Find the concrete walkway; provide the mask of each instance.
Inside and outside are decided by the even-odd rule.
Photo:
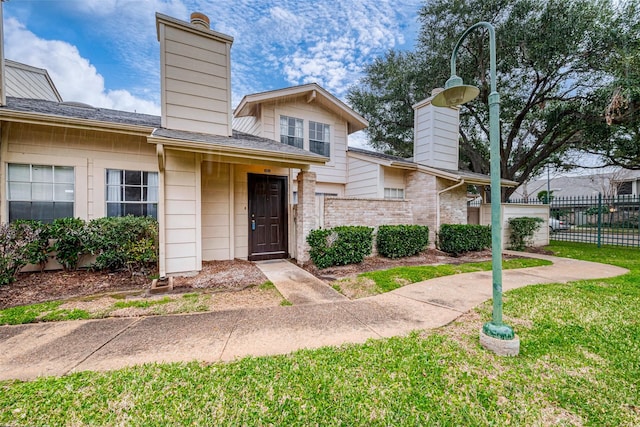
[[[271,260],[254,262],[263,273],[276,287],[283,297],[294,305],[316,304],[343,301],[347,301],[347,298],[310,273],[294,264],[286,260]]]
[[[447,324],[492,296],[491,272],[470,273],[444,277],[413,284],[385,294],[352,301],[332,296],[332,292],[316,289],[318,283],[310,285],[309,292],[319,294],[317,304],[304,297],[305,291],[295,287],[295,279],[300,273],[293,264],[287,262],[287,273],[282,273],[292,282],[282,287],[282,291],[291,302],[302,301],[302,305],[212,312],[199,314],[59,322],[0,327],[0,380],[15,379],[29,380],[40,376],[61,375],[84,370],[110,370],[143,363],[199,360],[208,362],[227,361],[246,356],[285,354],[299,349],[351,343],[362,343],[368,339],[403,335],[413,330],[435,328]],[[523,255],[552,260],[555,265],[503,271],[503,289],[507,290],[532,284],[553,283],[609,277],[625,274],[628,270],[608,265],[547,256],[517,253]],[[275,264],[260,264],[266,272],[269,268]]]

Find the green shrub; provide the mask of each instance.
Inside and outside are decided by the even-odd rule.
[[[6,285],[12,283],[20,269],[29,263],[29,249],[39,241],[39,230],[27,223],[21,222],[22,223],[0,224],[0,285]]]
[[[63,267],[65,271],[72,271],[77,269],[80,255],[87,252],[85,248],[85,244],[87,240],[87,229],[85,221],[79,218],[59,218],[54,220],[51,226],[51,237],[55,239],[52,250],[56,251],[56,258]]]
[[[336,265],[344,265],[362,262],[365,256],[370,255],[372,248],[372,236],[373,228],[364,226],[342,226],[331,229],[324,229],[312,230],[307,237],[307,242],[310,246],[310,257],[316,266],[321,269]]]
[[[138,272],[146,273],[149,266],[157,262],[158,256],[158,225],[156,220],[150,217],[137,217],[129,215],[124,217],[105,217],[92,220],[87,227],[87,250],[96,256],[96,261],[91,265],[91,269],[115,271],[127,268],[131,273]]]
[[[395,258],[411,256],[423,251],[428,246],[429,230],[427,226],[415,225],[383,225],[378,228],[376,242],[377,250],[380,255],[390,258]]]
[[[439,249],[455,256],[465,252],[478,251],[491,247],[491,230],[490,226],[475,225],[469,224],[442,224],[438,236]]]
[[[39,266],[42,273],[48,260],[51,249],[49,240],[51,236],[51,229],[50,225],[36,220],[18,220],[13,223],[14,225],[23,224],[27,227],[29,227],[34,234],[33,240],[27,243],[25,249],[25,255],[27,263]]]
[[[508,220],[510,231],[510,248],[514,250],[524,250],[527,245],[531,243],[533,235],[540,227],[544,219],[537,217],[515,217]]]

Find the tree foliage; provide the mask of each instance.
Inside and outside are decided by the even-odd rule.
[[[454,46],[465,29],[480,21],[490,21],[496,29],[497,49],[497,84],[501,99],[501,172],[503,178],[523,183],[549,163],[562,164],[568,151],[583,148],[586,131],[597,126],[599,133],[604,131],[604,97],[601,92],[611,81],[611,67],[606,65],[610,57],[615,56],[616,35],[629,18],[618,12],[611,0],[428,0],[420,12],[421,30],[415,52],[403,53],[392,51],[369,66],[363,80],[349,91],[348,100],[370,122],[369,135],[371,143],[376,149],[404,156],[411,155],[413,146],[413,112],[411,106],[429,95],[432,88],[443,85],[449,75],[450,56]],[[461,107],[460,147],[461,167],[480,173],[489,173],[488,125],[489,65],[489,41],[485,30],[478,30],[469,34],[458,51],[457,72],[466,82],[480,87],[480,97]]]
[[[604,120],[595,121],[587,135],[587,151],[602,156],[604,165],[620,166],[627,169],[640,169],[640,4],[635,0],[630,0],[620,5],[615,24],[609,30],[611,53],[605,66],[612,77],[612,82],[599,90],[597,94],[600,104],[604,104]]]

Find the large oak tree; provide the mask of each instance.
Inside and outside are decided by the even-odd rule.
[[[610,0],[428,0],[420,11],[421,29],[415,52],[389,52],[368,67],[364,78],[349,91],[348,99],[352,106],[370,122],[368,133],[371,145],[378,150],[407,157],[412,155],[413,141],[413,104],[427,97],[433,88],[443,85],[449,76],[450,55],[456,42],[465,29],[479,21],[490,21],[496,29],[497,47],[497,84],[501,99],[501,177],[523,183],[549,163],[564,164],[568,153],[585,145],[585,132],[603,131],[605,106],[603,92],[612,82],[610,60],[615,57],[616,35],[625,20]],[[461,167],[480,173],[489,173],[488,137],[489,51],[488,36],[484,30],[476,30],[469,35],[459,50],[457,60],[457,73],[468,84],[478,85],[481,96],[461,108],[460,148]]]

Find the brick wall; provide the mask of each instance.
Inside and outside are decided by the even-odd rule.
[[[375,228],[374,235],[379,225],[390,225],[413,224],[412,202],[408,200],[369,199],[353,198],[326,198],[324,201],[324,228],[330,228],[347,225],[350,226],[366,226]],[[377,251],[374,237],[372,248],[372,255],[377,255]]]
[[[299,264],[303,264],[309,260],[309,246],[306,241],[306,237],[312,229],[316,228],[315,201],[316,176],[315,172],[302,171],[297,174],[298,196],[298,203],[296,207],[296,220],[295,224],[296,228],[295,232],[296,236],[296,259]]]
[[[437,190],[436,183],[436,177],[419,171],[414,171],[407,174],[405,192],[405,198],[412,201],[412,209],[413,219],[412,224],[425,225],[429,227],[429,243],[430,247],[434,247],[437,215],[436,205]]]
[[[325,228],[331,228],[344,225],[360,225],[374,227],[381,225],[413,224],[413,218],[411,206],[412,202],[408,200],[362,199],[350,198],[326,198],[324,201],[324,224]]]
[[[467,185],[465,184],[444,192],[440,196],[440,224],[467,224],[467,210],[466,195]],[[440,191],[456,183],[449,181],[439,180],[438,185]]]

